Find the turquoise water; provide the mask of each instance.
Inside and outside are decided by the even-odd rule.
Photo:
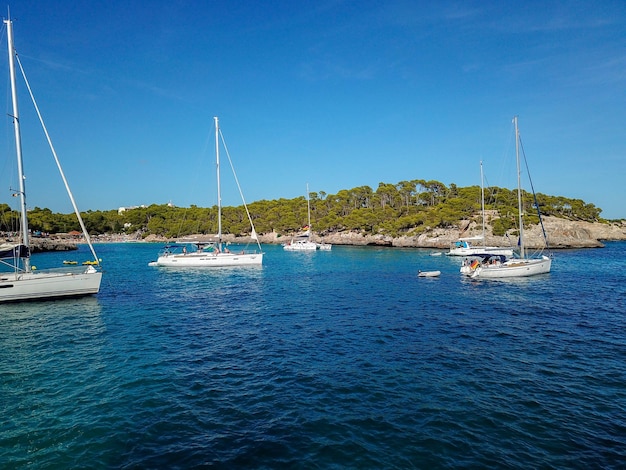
[[[501,281],[477,281],[461,278],[458,272],[459,258],[431,257],[428,250],[333,246],[333,252],[298,253],[267,245],[263,267],[257,268],[178,271],[147,267],[161,246],[140,244],[96,245],[106,270],[100,295],[85,299],[0,306],[0,466],[4,468],[533,468],[622,468],[626,467],[626,243],[609,243],[605,249],[556,251],[552,274],[528,279]],[[59,265],[63,259],[89,259],[83,246],[80,253],[36,255],[34,264],[40,267]],[[441,278],[417,278],[417,270],[442,270]]]

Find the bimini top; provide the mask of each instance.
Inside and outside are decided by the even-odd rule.
[[[473,257],[477,257],[482,258],[483,261],[494,258],[500,259],[498,260],[502,263],[506,262],[507,256],[505,255],[499,254],[481,253],[479,254],[473,254],[469,256]]]
[[[22,244],[11,244],[8,243],[0,245],[0,259],[13,258],[27,258],[31,255],[28,247]]]

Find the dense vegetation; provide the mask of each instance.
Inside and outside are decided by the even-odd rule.
[[[397,236],[406,233],[418,234],[429,229],[457,227],[462,220],[480,218],[481,196],[480,186],[458,187],[454,184],[447,186],[437,181],[411,180],[394,184],[380,183],[375,191],[367,185],[341,191],[333,195],[311,192],[310,197],[312,225],[316,232],[355,231],[372,234],[381,233]],[[140,234],[144,237],[151,234],[172,238],[197,233],[217,233],[217,207],[203,208],[195,206],[180,208],[163,205],[151,205],[123,211],[88,211],[82,214],[88,231],[92,234],[119,233]],[[248,207],[258,233],[276,232],[282,234],[297,232],[307,223],[307,205],[304,196],[292,199],[264,200],[251,203]],[[581,200],[537,194],[537,202],[543,214],[556,216],[573,220],[600,221],[600,209]],[[494,187],[485,189],[486,209],[497,211],[500,217],[492,221],[494,234],[502,234],[508,229],[516,226],[517,210],[517,191]],[[58,214],[37,207],[29,211],[29,224],[32,230],[48,233],[66,233],[80,228],[74,214]],[[244,207],[222,207],[223,233],[250,234],[249,226]],[[0,231],[14,231],[18,226],[19,215],[6,204],[0,204]],[[524,193],[523,198],[527,223],[537,223],[536,204],[532,194]]]

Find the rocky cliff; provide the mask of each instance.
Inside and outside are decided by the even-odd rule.
[[[411,233],[398,237],[379,234],[375,235],[349,231],[326,234],[322,236],[314,235],[312,240],[339,245],[404,247],[446,249],[459,238],[482,235],[482,226],[473,221],[465,220],[458,224],[464,229],[433,229]],[[574,221],[553,217],[545,217],[544,222],[550,248],[598,248],[603,246],[603,241],[626,240],[626,220],[616,223],[594,223]],[[486,225],[486,244],[493,246],[517,246],[517,233],[511,233],[509,237],[492,235],[491,227]],[[528,248],[543,248],[543,238],[540,225],[536,225],[525,229],[525,243]],[[282,244],[292,237],[273,232],[259,235],[260,242],[267,244]],[[236,237],[232,235],[223,235],[224,242],[243,243],[251,242],[250,237]],[[215,235],[192,235],[184,237],[185,241],[200,241],[215,240]],[[172,241],[161,237],[151,235],[143,240],[149,242],[163,242]],[[75,245],[70,243],[63,245],[59,243],[54,249],[76,249]]]
[[[30,238],[31,252],[34,253],[40,252],[61,251],[68,251],[77,250],[77,246],[75,241],[63,239],[43,238]]]
[[[458,238],[482,235],[482,226],[470,221],[463,221],[460,225],[465,230],[453,229],[433,229],[418,233],[393,238],[387,235],[375,235],[352,232],[340,232],[321,236],[313,236],[314,240],[339,245],[413,247],[426,248],[446,249]],[[545,217],[544,222],[550,248],[592,248],[604,246],[602,241],[619,240],[626,240],[626,221],[609,224],[572,221],[554,217]],[[540,248],[544,246],[542,231],[539,224],[525,229],[525,243],[528,248]],[[517,246],[517,235],[505,236],[494,236],[491,231],[491,226],[486,226],[486,244],[494,246]],[[289,238],[275,233],[260,236],[261,243],[282,243]]]

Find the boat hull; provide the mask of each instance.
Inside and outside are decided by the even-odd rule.
[[[207,253],[171,254],[167,254],[159,256],[156,262],[150,263],[152,266],[169,267],[224,267],[247,266],[262,265],[263,253],[212,253]]]
[[[318,250],[325,251],[332,251],[332,244],[320,243],[316,243],[306,240],[292,240],[292,241],[283,245],[283,249],[286,251],[314,251]]]
[[[436,270],[438,271],[419,271],[418,273],[418,277],[436,277],[440,276],[441,272],[442,271]]]
[[[499,265],[483,265],[479,266],[474,269],[468,269],[463,273],[473,278],[498,279],[502,278],[525,277],[549,273],[551,268],[551,259],[545,255],[537,259],[513,259]]]
[[[58,271],[50,272],[10,273],[1,273],[0,278],[0,303],[34,300],[56,299],[66,297],[77,297],[98,294],[103,273],[91,267],[88,269],[77,273]]]
[[[283,247],[285,251],[314,251],[318,249],[317,244],[310,242],[294,242],[284,245]]]

